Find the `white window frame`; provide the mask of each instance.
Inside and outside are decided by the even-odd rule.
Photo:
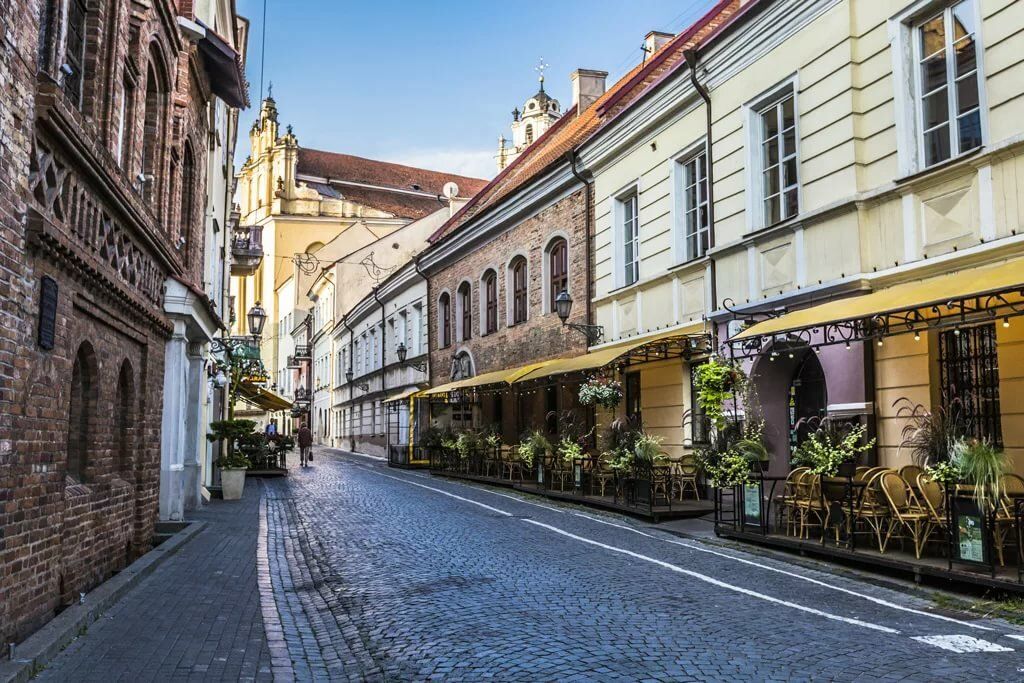
[[[412,305],[412,317],[410,329],[410,356],[413,357],[420,355],[422,351],[422,306],[419,302]]]
[[[952,0],[917,0],[889,19],[888,33],[893,59],[893,77],[895,96],[897,151],[900,177],[909,176],[931,168],[935,168],[985,147],[989,141],[988,112],[982,15],[977,0],[962,0],[970,4],[975,26],[974,32],[978,102],[981,136],[981,146],[962,152],[958,152],[958,130],[956,139],[951,139],[951,153],[948,159],[929,166],[925,165],[922,102],[921,96],[920,51],[918,33],[919,27],[941,12],[946,12],[960,3]],[[947,82],[953,61],[947,60]]]
[[[780,141],[778,165],[780,169],[780,224],[799,216],[803,208],[800,150],[801,143],[799,106],[799,86],[797,74],[793,74],[743,105],[746,145],[746,211],[748,232],[753,232],[770,226],[766,219],[766,197],[764,191],[763,129],[762,114],[768,110],[779,105],[789,96],[793,98],[795,151],[787,157]],[[782,186],[782,169],[784,161],[789,158],[796,158],[796,175],[797,213],[781,218],[784,190],[795,186]],[[782,138],[781,125],[778,134]]]
[[[707,183],[707,148],[706,139],[701,139],[670,159],[673,198],[672,202],[674,238],[673,243],[674,262],[678,265],[703,257],[707,253],[697,254],[691,252],[687,232],[687,215],[694,209],[687,201],[687,185],[686,166],[699,157],[703,157],[705,169],[704,198],[702,202],[699,195],[697,210],[702,206],[706,207],[707,225],[704,229],[710,243],[710,229],[709,194]]]
[[[638,179],[614,194],[612,198],[611,214],[613,219],[613,248],[615,281],[616,289],[634,285],[641,280],[640,233],[640,203],[641,187]],[[626,262],[626,203],[631,200],[635,200],[635,211],[633,231],[634,252],[632,261]],[[635,276],[631,281],[627,276],[630,264],[635,268]]]

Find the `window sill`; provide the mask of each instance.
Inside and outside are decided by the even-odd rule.
[[[984,152],[986,148],[982,145],[959,155],[925,168],[919,170],[907,175],[894,179],[894,184],[898,186],[936,175],[940,175],[944,172],[958,169],[962,166],[967,165],[970,161]]]

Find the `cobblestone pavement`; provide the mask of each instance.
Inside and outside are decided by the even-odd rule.
[[[931,605],[918,597],[785,562],[674,537],[639,522],[386,467],[385,463],[357,455],[320,451],[314,466],[268,484],[261,511],[266,529],[266,571],[261,571],[265,618],[277,619],[270,641],[276,678],[375,680],[944,680],[1020,680],[1024,675],[1024,631],[998,620],[969,620],[930,611]]]
[[[1006,623],[937,612],[921,597],[769,557],[680,538],[635,520],[386,467],[379,460],[320,449],[313,466],[248,489],[241,506],[212,505],[203,516],[235,509],[234,522],[218,521],[169,560],[62,654],[41,676],[47,680],[372,680],[546,681],[619,680],[843,680],[1021,680],[1024,676],[1024,630]]]
[[[252,479],[246,483],[244,499],[238,502],[215,501],[190,518],[206,521],[208,526],[130,591],[49,664],[37,679],[47,681],[272,681],[271,660],[261,619],[256,567],[261,481]]]

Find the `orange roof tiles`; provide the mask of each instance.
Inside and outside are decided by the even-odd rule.
[[[556,161],[591,137],[600,127],[639,98],[684,60],[683,53],[703,42],[738,13],[741,8],[741,0],[721,0],[700,20],[665,44],[644,63],[637,66],[618,81],[584,111],[578,114],[575,108],[567,110],[562,117],[494,179],[477,194],[430,238],[433,243],[455,232],[458,228],[497,203],[546,169]]]

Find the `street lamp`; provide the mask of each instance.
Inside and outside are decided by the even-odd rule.
[[[400,342],[396,350],[399,362],[402,366],[409,366],[414,368],[420,372],[426,372],[426,361],[424,360],[407,362],[408,350],[404,343],[405,342]]]
[[[354,374],[351,367],[349,367],[345,374],[346,382],[353,385],[353,383]],[[368,391],[369,387],[368,383],[365,382],[361,383],[355,383],[354,385],[360,389],[364,392]]]
[[[256,302],[254,306],[247,312],[247,318],[250,334],[255,337],[260,337],[264,328],[267,316],[265,311],[259,302]]]
[[[593,346],[601,342],[604,334],[604,330],[603,326],[597,325],[573,323],[567,322],[569,316],[573,305],[573,300],[567,290],[563,290],[554,298],[554,305],[555,311],[564,326],[584,334],[587,340],[588,346]]]

